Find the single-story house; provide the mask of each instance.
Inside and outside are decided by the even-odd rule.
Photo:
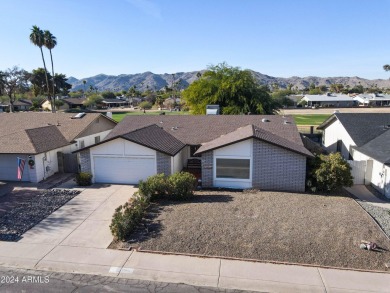
[[[360,94],[353,98],[362,106],[389,106],[390,104],[390,95],[384,94],[374,93],[372,94]]]
[[[390,136],[390,114],[384,113],[335,113],[317,128],[323,130],[323,144],[326,149],[331,152],[339,151],[345,159],[349,159],[354,177],[355,184],[362,184],[371,185],[381,192],[381,193],[390,198],[390,150],[389,146]]]
[[[135,184],[151,175],[159,173],[172,174],[197,165],[200,169],[203,187],[254,188],[274,190],[305,191],[306,158],[313,156],[304,146],[296,126],[291,116],[268,115],[219,115],[135,116],[131,115],[124,118],[103,141],[88,147],[78,150],[82,171],[92,173],[94,182]]]
[[[129,103],[128,101],[119,99],[105,99],[100,103],[104,106],[103,107],[109,108],[116,107],[123,107],[128,105]]]
[[[32,104],[31,100],[25,99],[18,99],[20,100],[16,100],[13,104],[13,110],[16,111],[29,111],[32,105]],[[8,102],[0,105],[0,112],[9,112],[10,110],[10,103]]]
[[[306,102],[308,107],[350,107],[355,106],[357,102],[350,96],[348,95],[340,94],[326,93],[328,94],[318,95],[306,95],[301,99],[300,104],[302,100]]]
[[[86,108],[84,104],[84,103],[86,100],[86,98],[60,98],[62,99],[57,99],[63,102],[63,105],[59,107],[55,108],[58,110],[64,110],[75,109],[79,108],[80,109],[84,109]],[[41,104],[42,109],[50,110],[51,111],[52,110],[50,101],[46,100]]]
[[[77,114],[63,113],[28,112],[24,113],[0,113],[0,180],[17,181],[17,158],[23,159],[25,164],[22,181],[38,182],[52,175],[57,172],[78,172],[78,168],[77,155],[72,154],[73,151],[96,143],[104,139],[115,126],[116,122],[101,114],[95,113],[81,113]]]

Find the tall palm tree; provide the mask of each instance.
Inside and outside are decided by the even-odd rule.
[[[34,25],[31,30],[31,33],[29,37],[31,42],[36,46],[40,48],[42,58],[44,66],[48,95],[48,98],[51,103],[53,113],[55,110],[53,101],[50,96],[49,82],[48,79],[47,70],[43,53],[42,46],[44,46],[44,34],[43,32],[38,26]]]
[[[51,59],[52,73],[53,80],[52,89],[52,95],[54,100],[55,98],[55,88],[54,75],[55,77],[54,71],[54,67],[52,55],[52,49],[57,45],[57,41],[55,36],[50,33],[50,31],[46,30],[44,32],[44,46],[49,50]]]

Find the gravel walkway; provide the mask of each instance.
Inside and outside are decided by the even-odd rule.
[[[390,209],[381,208],[381,207],[374,206],[371,204],[360,201],[357,202],[375,219],[384,231],[389,237],[390,239]]]
[[[37,224],[42,220],[59,208],[78,194],[80,193],[79,191],[69,190],[53,189],[51,190],[39,190],[28,198],[20,202],[13,202],[12,208],[4,212],[0,217],[0,241],[15,241],[19,239],[22,234]],[[12,194],[8,196],[12,196]]]
[[[139,246],[143,249],[149,250],[252,259],[362,269],[385,270],[384,263],[390,261],[390,251],[374,252],[359,249],[360,240],[374,241],[383,248],[390,249],[390,242],[369,216],[350,197],[341,197],[275,192],[231,192],[199,191],[195,199],[189,202],[160,201],[151,205],[148,216],[137,231],[132,236],[127,245]]]

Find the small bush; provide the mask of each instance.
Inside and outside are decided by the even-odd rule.
[[[76,175],[76,183],[80,186],[88,186],[92,184],[92,174],[84,172],[81,172]]]
[[[168,182],[167,177],[165,174],[161,173],[161,174],[154,175],[147,178],[146,181],[142,181],[142,179],[139,183],[139,192],[143,195],[153,199],[154,198],[165,195],[169,190]]]
[[[125,241],[134,230],[144,215],[147,208],[149,204],[149,198],[140,194],[137,191],[130,200],[125,204],[120,206],[116,209],[111,222],[110,227],[111,232],[115,240]]]
[[[171,199],[180,200],[184,200],[189,198],[194,195],[194,191],[196,187],[196,180],[195,176],[187,172],[182,172],[167,176],[163,174],[159,174],[148,177],[146,181],[140,181],[139,186],[139,193],[149,198],[154,199],[160,197],[168,197]]]
[[[196,178],[193,174],[186,172],[180,172],[172,175],[168,177],[169,184],[170,188],[169,192],[170,190],[169,196],[173,198],[171,199],[181,200],[185,200],[190,198],[193,197],[195,188],[196,188]]]

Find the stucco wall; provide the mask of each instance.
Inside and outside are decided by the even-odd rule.
[[[341,154],[345,159],[349,159],[350,147],[356,145],[342,124],[337,120],[336,120],[326,128],[323,132],[323,146],[330,152],[337,152],[337,141],[340,140],[342,141],[342,145]]]
[[[77,138],[88,136],[102,132],[113,129],[115,127],[116,123],[110,120],[103,116],[100,116],[91,123],[84,131],[79,134]]]
[[[266,190],[274,190],[303,192],[305,189],[306,167],[306,157],[267,143],[257,140],[253,140],[253,187]]]

